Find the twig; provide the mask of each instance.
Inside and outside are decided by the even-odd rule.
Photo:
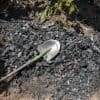
[[[18,72],[27,66],[31,64],[39,59],[48,53],[51,49],[50,49],[46,51],[42,53],[41,53],[32,59],[31,59],[21,66],[17,69],[13,71],[10,73],[9,73],[5,76],[0,79],[0,83],[1,82],[5,80]]]

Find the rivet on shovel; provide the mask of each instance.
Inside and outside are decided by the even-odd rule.
[[[14,74],[14,77],[17,73],[18,72],[29,65],[36,61],[42,57],[44,57],[44,60],[49,61],[52,59],[59,53],[60,49],[60,42],[56,40],[50,39],[52,40],[49,40],[38,46],[37,49],[38,50],[40,54],[35,57],[34,58],[29,60],[24,64],[10,73],[9,73],[5,76],[0,79],[0,82],[4,81],[10,77],[12,76],[12,78]]]

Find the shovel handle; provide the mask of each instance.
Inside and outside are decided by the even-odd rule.
[[[29,60],[24,64],[10,73],[9,73],[5,76],[0,79],[0,83],[1,82],[5,80],[18,72],[27,66],[31,64],[44,56],[52,49],[50,49],[46,51],[41,53],[32,59]]]

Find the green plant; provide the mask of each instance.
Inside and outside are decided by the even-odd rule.
[[[55,2],[53,1],[50,2],[52,3],[50,5],[46,7],[44,11],[41,13],[40,18],[40,23],[41,23],[45,22],[48,18],[56,14],[61,14],[63,12],[67,14],[68,15],[70,15],[74,13],[78,12],[77,6],[75,5],[73,0],[58,0],[53,4],[52,2]]]

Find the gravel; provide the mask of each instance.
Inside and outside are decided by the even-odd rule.
[[[100,87],[100,49],[100,33],[98,32],[94,34],[93,35],[93,39],[90,38],[92,37],[86,37],[80,34],[81,33],[76,33],[74,29],[70,28],[71,29],[64,29],[58,28],[55,26],[44,28],[43,29],[41,25],[36,25],[32,22],[24,21],[20,21],[16,22],[3,22],[0,26],[0,34],[2,34],[6,36],[7,37],[7,41],[3,47],[0,60],[0,65],[2,65],[5,67],[0,67],[0,71],[5,72],[5,71],[10,72],[15,69],[17,68],[31,58],[37,55],[38,53],[36,49],[38,45],[49,39],[55,39],[60,41],[61,45],[61,50],[59,54],[51,61],[53,62],[49,64],[46,62],[41,60],[30,66],[30,67],[26,68],[19,73],[12,81],[9,87],[17,88],[16,92],[17,91],[21,92],[20,88],[21,89],[25,80],[25,78],[28,78],[35,74],[36,77],[40,77],[44,76],[46,77],[44,81],[43,82],[40,78],[41,83],[40,85],[44,90],[47,89],[48,85],[53,84],[54,86],[54,91],[50,91],[46,93],[52,97],[52,100],[88,100],[88,97]],[[31,89],[27,90],[30,94],[30,90],[34,95],[35,88],[34,87]],[[2,63],[3,60],[3,65]]]

